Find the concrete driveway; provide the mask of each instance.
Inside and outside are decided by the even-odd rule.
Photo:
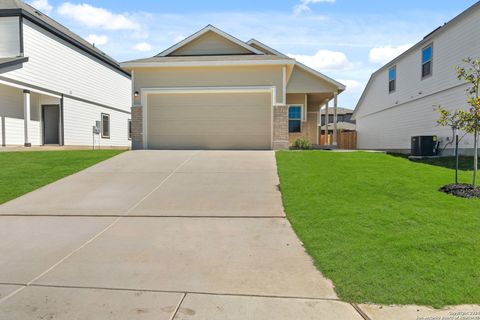
[[[157,320],[184,319],[261,319],[363,319],[351,305],[338,301],[331,283],[318,272],[288,223],[283,212],[274,152],[196,151],[141,151],[126,153],[0,206],[0,319],[153,319]]]

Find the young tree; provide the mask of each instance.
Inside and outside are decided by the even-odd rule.
[[[452,131],[452,141],[444,146],[444,150],[449,145],[455,141],[455,184],[458,184],[459,158],[459,143],[465,136],[464,134],[460,139],[457,131],[461,131],[462,127],[462,119],[460,115],[460,111],[458,110],[452,112],[446,109],[439,105],[438,110],[440,116],[438,120],[437,119],[437,124],[446,127],[450,127]]]
[[[466,111],[460,110],[459,114],[462,130],[474,135],[474,162],[473,185],[475,187],[477,186],[478,164],[478,142],[480,130],[480,99],[479,95],[480,83],[480,57],[475,59],[471,58],[464,59],[465,66],[456,68],[458,75],[458,79],[466,81],[471,86],[467,89],[469,109]]]

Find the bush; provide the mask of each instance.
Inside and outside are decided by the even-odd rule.
[[[312,149],[312,145],[310,141],[304,138],[300,138],[296,140],[293,145],[294,148],[302,150],[308,150]]]

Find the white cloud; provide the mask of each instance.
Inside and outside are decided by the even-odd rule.
[[[396,47],[390,46],[378,47],[370,49],[369,58],[370,62],[375,63],[381,64],[385,64],[389,62],[411,47],[412,47],[412,44],[401,45]]]
[[[319,50],[316,54],[312,56],[306,55],[301,55],[289,54],[289,56],[310,67],[316,69],[320,71],[325,70],[340,70],[345,69],[351,66],[351,64],[346,56],[343,52],[326,50]]]
[[[53,6],[49,4],[48,0],[35,0],[30,2],[30,5],[39,10],[47,14],[48,14],[52,11],[53,7]]]
[[[310,6],[310,4],[321,3],[334,3],[337,1],[335,0],[301,0],[299,4],[297,4],[294,8],[294,14],[297,15],[298,15],[305,12],[309,12],[311,11]]]
[[[138,30],[141,26],[123,14],[117,14],[102,8],[95,7],[85,3],[79,4],[73,4],[69,2],[64,2],[58,9],[58,13],[63,16],[81,23],[90,28],[98,28],[108,30]]]
[[[142,42],[140,43],[139,43],[134,46],[133,47],[134,50],[143,52],[147,52],[152,50],[152,46],[148,43],[146,42]]]
[[[346,86],[348,91],[357,93],[359,92],[363,92],[365,85],[359,81],[355,80],[342,79],[338,79],[338,81]]]
[[[92,35],[88,35],[85,39],[89,42],[98,46],[100,46],[106,44],[108,41],[108,37],[104,35],[100,35],[90,34]]]

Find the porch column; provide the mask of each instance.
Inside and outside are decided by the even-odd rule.
[[[31,116],[30,114],[31,106],[31,102],[30,91],[29,90],[25,90],[23,91],[24,99],[24,146],[27,147],[31,147],[31,144],[29,134],[30,120]]]
[[[329,101],[328,99],[326,103],[325,118],[325,144],[323,145],[330,145],[329,140]]]
[[[337,116],[338,98],[338,94],[336,93],[334,93],[334,120],[333,137],[333,145],[336,146],[337,146]]]

